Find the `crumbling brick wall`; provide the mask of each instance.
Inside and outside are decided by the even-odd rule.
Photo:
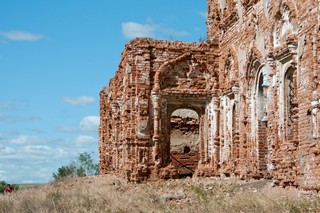
[[[271,177],[278,181],[280,185],[293,185],[308,189],[319,189],[320,185],[319,167],[320,159],[318,152],[319,148],[319,136],[314,134],[320,129],[317,118],[318,112],[312,115],[311,111],[318,111],[319,95],[319,49],[319,1],[299,1],[287,0],[255,1],[218,1],[210,0],[208,4],[208,40],[220,38],[220,45],[219,80],[224,84],[220,85],[222,98],[228,98],[229,88],[239,88],[239,93],[235,95],[237,124],[239,128],[239,159],[230,156],[221,168],[221,172],[238,174],[243,177]],[[220,120],[220,127],[225,129],[227,115],[225,111]],[[226,141],[226,133],[220,135],[220,145]],[[220,108],[228,107],[227,102],[222,102]],[[232,169],[236,163],[236,168]]]
[[[207,41],[199,43],[164,41],[142,38],[136,39],[127,44],[116,75],[100,94],[101,102],[101,120],[99,132],[100,173],[120,173],[129,179],[137,181],[151,179],[177,177],[179,168],[170,157],[170,122],[172,112],[178,109],[193,109],[199,116],[199,150],[195,175],[232,175],[244,178],[272,178],[284,186],[292,185],[307,189],[320,190],[320,36],[320,4],[318,0],[243,0],[239,1],[223,0],[208,0],[207,29]]]
[[[175,42],[171,41],[157,41],[152,39],[138,38],[127,44],[115,77],[110,81],[109,86],[103,89],[100,94],[100,106],[101,118],[99,134],[100,167],[101,173],[115,172],[125,175],[128,179],[138,181],[146,179],[177,177],[177,172],[170,158],[170,117],[173,111],[182,108],[193,109],[199,114],[205,115],[205,102],[211,98],[217,87],[217,79],[213,71],[217,62],[217,53],[212,49],[216,49],[217,44]]]

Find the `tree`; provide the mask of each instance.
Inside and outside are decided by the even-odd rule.
[[[4,193],[4,189],[7,187],[7,183],[4,181],[0,181],[0,193]]]
[[[92,154],[90,154],[86,152],[78,154],[78,155],[75,160],[71,161],[68,165],[64,166],[61,166],[57,171],[52,174],[53,178],[55,181],[67,178],[81,177],[88,176],[98,175],[99,173],[99,164],[94,162]]]
[[[86,152],[82,153],[80,153],[77,159],[79,167],[79,172],[84,172],[84,176],[89,176],[98,175],[99,171],[99,167],[98,163],[95,163],[93,159],[92,155]]]

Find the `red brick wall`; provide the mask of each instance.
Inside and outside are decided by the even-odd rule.
[[[208,0],[207,41],[200,43],[189,43],[137,38],[127,44],[115,76],[100,94],[100,107],[101,119],[99,133],[100,173],[119,173],[131,180],[138,181],[151,179],[177,177],[179,165],[170,158],[170,115],[175,109],[184,108],[195,110],[199,116],[199,153],[193,156],[175,153],[180,160],[198,162],[191,165],[196,169],[195,175],[232,175],[244,178],[272,178],[282,186],[292,185],[307,189],[320,189],[320,59],[319,10],[319,0],[266,0],[236,1]],[[285,83],[286,74],[289,69],[293,72],[292,82]],[[288,100],[286,91],[292,91]],[[293,130],[293,134],[288,134],[289,130]]]

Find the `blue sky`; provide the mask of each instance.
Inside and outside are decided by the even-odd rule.
[[[149,37],[168,40],[196,41],[206,36],[205,22],[206,10],[206,0],[140,0],[136,1],[128,0],[107,1],[101,0],[0,0],[0,138],[0,180],[4,180],[10,183],[44,183],[50,181],[53,173],[62,165],[66,165],[80,152],[93,152],[96,159],[98,159],[98,139],[97,130],[99,123],[99,93],[103,86],[108,85],[110,78],[114,76],[125,44],[136,37]]]

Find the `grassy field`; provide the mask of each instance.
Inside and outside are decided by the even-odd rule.
[[[30,183],[26,184],[14,184],[19,187],[17,188],[19,189],[34,188],[45,185],[46,184],[40,183]]]
[[[200,212],[224,212],[257,212],[261,213],[266,212],[320,212],[320,195],[313,193],[300,191],[294,188],[286,189],[277,187],[273,187],[271,182],[266,180],[254,181],[247,182],[234,179],[221,179],[213,178],[173,180],[139,184],[129,183],[122,179],[107,174],[107,176],[100,176],[72,179],[61,182],[57,182],[30,188],[22,188],[14,193],[8,194],[0,195],[0,213],[6,213],[57,212],[135,212]]]

